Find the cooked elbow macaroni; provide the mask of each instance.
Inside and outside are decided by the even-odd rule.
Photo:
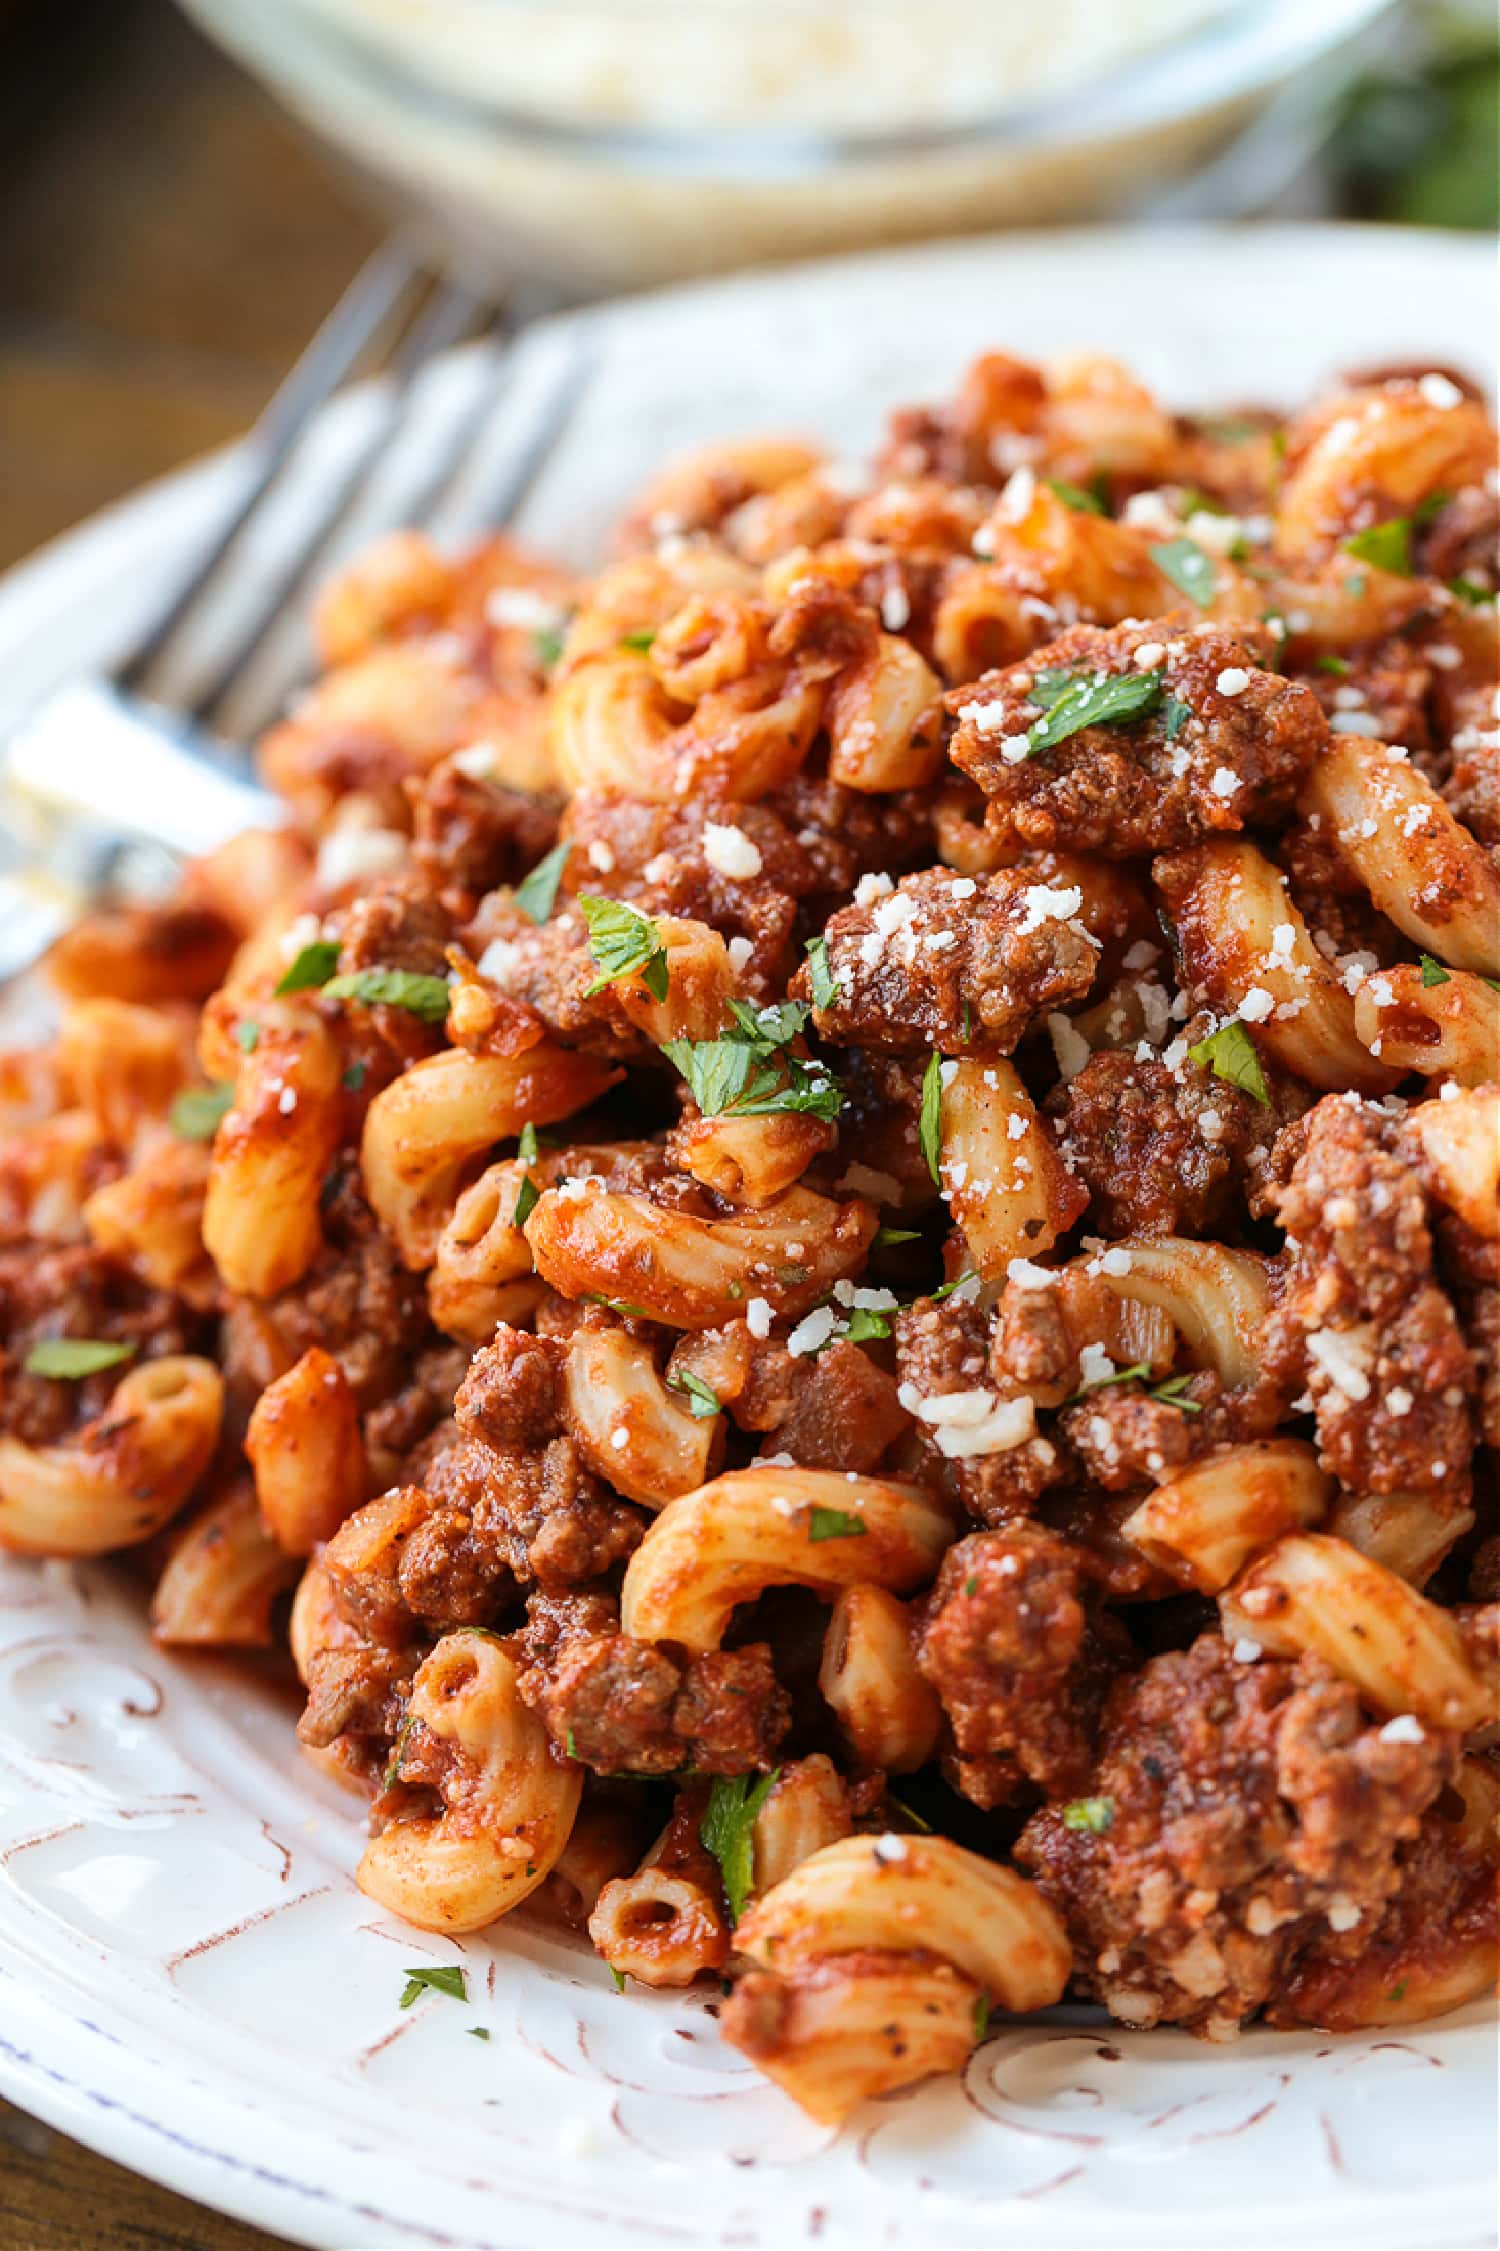
[[[1221,2040],[1252,2019],[1338,2029],[1435,2015],[1493,1979],[1500,1541],[1490,1492],[1500,1435],[1500,902],[1492,427],[1469,388],[1442,369],[1361,380],[1297,418],[1175,414],[1107,358],[1036,366],[991,352],[943,406],[901,411],[868,479],[795,439],[720,444],[657,480],[622,522],[610,565],[580,578],[495,537],[461,557],[398,533],[319,597],[323,677],[260,749],[289,823],[215,852],[160,906],[90,914],[51,958],[63,1010],[52,1046],[0,1057],[0,1546],[33,1556],[135,1552],[161,1643],[261,1648],[285,1632],[308,1702],[297,1732],[310,1758],[373,1807],[357,1881],[382,1908],[434,1932],[482,1931],[529,1899],[642,1986],[728,1980],[720,2030],[818,2121],[968,2060],[990,2018],[1074,1999]]]

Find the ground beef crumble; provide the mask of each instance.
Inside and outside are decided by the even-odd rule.
[[[1207,1634],[1187,1650],[1161,1654],[1110,1693],[1086,1803],[1078,1810],[1050,1806],[1031,1817],[1016,1853],[1063,1916],[1075,1947],[1075,1981],[1127,2024],[1181,2023],[1209,2038],[1226,2038],[1280,1990],[1298,1953],[1330,1930],[1367,1936],[1402,1879],[1397,1853],[1454,1769],[1458,1739],[1429,1731],[1409,1742],[1366,1724],[1354,1690],[1315,1660],[1239,1662],[1220,1638]]]

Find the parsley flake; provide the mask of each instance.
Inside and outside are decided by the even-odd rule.
[[[1420,955],[1420,981],[1423,988],[1431,988],[1443,985],[1451,981],[1451,972],[1432,956],[1425,952]]]
[[[518,1136],[516,1154],[519,1161],[529,1164],[536,1161],[539,1153],[539,1138],[534,1123],[527,1121],[522,1127]]]
[[[934,1183],[941,1186],[942,1098],[943,1090],[942,1071],[943,1057],[934,1049],[925,1070],[922,1085],[919,1133],[920,1146]]]
[[[814,1008],[821,1011],[831,1008],[839,998],[840,986],[829,965],[826,937],[821,935],[807,942],[809,980]]]
[[[431,1990],[464,2003],[468,2001],[465,1971],[460,1965],[409,1968],[405,1973],[407,1981],[398,2004],[402,2010],[409,2008],[424,1990]]]
[[[820,1543],[834,1538],[867,1536],[869,1528],[865,1519],[858,1514],[827,1507],[815,1506],[810,1510],[807,1536],[810,1543]]]
[[[877,1309],[856,1306],[850,1312],[845,1333],[849,1342],[857,1344],[875,1339],[889,1338],[892,1333],[890,1319],[886,1313]]]
[[[529,872],[513,893],[514,905],[537,926],[545,924],[553,913],[562,875],[572,848],[570,842],[564,841],[552,849]]]
[[[920,1230],[904,1229],[881,1226],[872,1241],[872,1250],[888,1248],[904,1243],[921,1240]]]
[[[930,1301],[934,1303],[940,1302],[965,1290],[968,1285],[978,1283],[979,1277],[975,1269],[964,1269],[959,1275],[941,1285],[930,1293]]]
[[[1211,1070],[1214,1076],[1246,1092],[1263,1105],[1269,1106],[1270,1098],[1259,1057],[1250,1034],[1239,1018],[1228,1021],[1189,1049],[1190,1059],[1202,1067]]]
[[[739,1922],[753,1882],[753,1823],[780,1775],[779,1768],[752,1781],[748,1774],[714,1778],[709,1802],[699,1826],[700,1841],[719,1863],[732,1923]]]
[[[973,2034],[976,2045],[984,2042],[988,2035],[990,2007],[987,1995],[981,1991],[976,1997],[973,2008]]]
[[[212,1139],[220,1122],[232,1106],[234,1089],[230,1083],[220,1082],[208,1086],[183,1089],[174,1099],[168,1115],[170,1129],[180,1138],[190,1141],[207,1141]]]
[[[1412,539],[1413,519],[1408,516],[1398,516],[1354,534],[1342,543],[1343,551],[1360,561],[1392,575],[1409,577],[1413,574]]]
[[[1099,490],[1089,491],[1063,478],[1046,477],[1043,481],[1056,496],[1072,509],[1102,517],[1109,513]]]
[[[491,2032],[487,2027],[475,2026],[466,2028],[468,2036],[484,2042],[489,2042],[491,2038]]]
[[[1090,1379],[1073,1395],[1069,1403],[1083,1399],[1099,1389],[1124,1383],[1148,1380],[1152,1373],[1149,1363],[1139,1362],[1111,1372],[1107,1375]]]
[[[624,649],[637,653],[646,653],[651,649],[657,636],[656,629],[644,629],[629,632],[621,636],[620,646]]]
[[[1114,1799],[1109,1796],[1095,1796],[1073,1800],[1063,1807],[1061,1816],[1064,1827],[1075,1831],[1082,1830],[1098,1835],[1106,1834],[1112,1825],[1115,1810]]]
[[[342,1075],[342,1084],[348,1091],[359,1092],[364,1085],[368,1067],[364,1061],[356,1060],[345,1069]]]
[[[1320,671],[1338,676],[1348,675],[1352,668],[1347,659],[1332,653],[1325,653],[1316,658],[1316,668]]]
[[[1150,1391],[1149,1396],[1160,1403],[1172,1406],[1185,1413],[1196,1414],[1204,1411],[1200,1401],[1184,1396],[1186,1387],[1190,1380],[1189,1374],[1179,1374],[1168,1379]]]
[[[622,1994],[626,1991],[626,1975],[612,1963],[607,1965],[617,1993]]]
[[[260,1036],[260,1028],[257,1022],[246,1020],[237,1024],[233,1035],[235,1042],[245,1054],[251,1054],[257,1049]]]
[[[30,1349],[23,1364],[26,1373],[62,1380],[79,1380],[132,1358],[136,1350],[134,1342],[63,1337],[39,1339]]]
[[[1218,577],[1211,560],[1200,546],[1189,537],[1182,536],[1150,547],[1151,558],[1163,575],[1198,607],[1206,608],[1214,601],[1218,590]]]
[[[1164,693],[1164,674],[1159,670],[1118,675],[1105,674],[1060,676],[1066,684],[1057,686],[1058,676],[1038,675],[1027,700],[1043,703],[1045,715],[1026,731],[1026,758],[1053,747],[1086,728],[1135,720],[1155,708]]]
[[[586,989],[584,998],[592,997],[623,977],[639,975],[649,994],[659,1002],[665,1001],[668,989],[668,958],[656,920],[622,901],[596,894],[580,894],[578,902],[589,930],[589,951],[600,973]]]
[[[533,658],[538,668],[546,674],[556,666],[562,654],[564,643],[564,631],[558,628],[543,628],[534,632],[532,639]]]
[[[324,986],[336,969],[340,949],[336,941],[319,939],[303,946],[296,955],[274,988],[275,995],[280,996]]]
[[[400,1008],[433,1025],[445,1021],[451,999],[449,983],[443,977],[388,968],[373,967],[334,978],[322,987],[325,998],[348,999],[367,1007],[385,1005]]]
[[[513,1227],[522,1228],[540,1200],[540,1190],[528,1173],[523,1177],[518,1190],[511,1223]]]
[[[697,1042],[681,1039],[664,1042],[662,1051],[685,1078],[702,1116],[758,1116],[787,1112],[813,1115],[831,1121],[839,1116],[845,1099],[843,1086],[820,1060],[809,1062],[789,1051],[791,1042],[801,1036],[810,1013],[805,1003],[787,1002],[759,1009],[739,999],[729,1002],[732,1024],[718,1039]]]
[[[1447,589],[1459,600],[1469,607],[1488,606],[1496,601],[1495,591],[1483,585],[1481,581],[1467,574],[1461,574],[1446,581]]]
[[[1178,739],[1192,714],[1192,706],[1169,690],[1164,700],[1165,738],[1168,743],[1173,743]]]
[[[680,1368],[669,1371],[666,1380],[667,1388],[684,1395],[691,1415],[698,1419],[708,1419],[720,1413],[720,1401],[717,1394],[707,1382],[690,1369]]]

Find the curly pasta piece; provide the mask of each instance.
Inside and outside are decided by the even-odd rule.
[[[497,1640],[464,1630],[444,1636],[423,1662],[412,1684],[409,1719],[435,1739],[446,1761],[439,1790],[444,1810],[395,1820],[367,1844],[356,1875],[365,1894],[419,1928],[454,1933],[483,1929],[511,1911],[547,1878],[567,1843],[582,1791],[582,1769],[555,1756],[541,1721],[521,1702],[516,1689],[517,1668]]]
[[[828,1595],[860,1582],[906,1592],[930,1579],[953,1532],[951,1517],[919,1488],[881,1480],[796,1468],[753,1468],[728,1474],[666,1506],[627,1565],[621,1601],[623,1630],[641,1641],[677,1641],[696,1653],[719,1647],[735,1607],[772,1585],[799,1584]]]
[[[70,1438],[50,1446],[31,1446],[12,1436],[0,1436],[0,1548],[30,1554],[90,1557],[147,1540],[179,1510],[208,1466],[219,1439],[224,1383],[213,1362],[188,1356],[168,1356],[134,1367],[116,1384],[107,1411]]]

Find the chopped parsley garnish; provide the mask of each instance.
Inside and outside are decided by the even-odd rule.
[[[753,1822],[779,1777],[780,1768],[753,1781],[748,1774],[714,1778],[710,1798],[699,1828],[700,1841],[719,1863],[732,1922],[739,1922],[753,1882]]]
[[[916,1829],[925,1834],[933,1834],[933,1824],[908,1803],[887,1787],[886,1794],[887,1803],[895,1808]]]
[[[826,937],[818,936],[808,942],[807,949],[810,987],[814,1008],[825,1011],[836,1003],[840,990],[839,983],[830,969]]]
[[[1203,1403],[1183,1395],[1191,1377],[1187,1374],[1179,1374],[1171,1377],[1152,1389],[1149,1395],[1153,1400],[1172,1406],[1185,1413],[1196,1414],[1203,1412]]]
[[[807,1061],[791,1052],[790,1043],[802,1035],[810,1012],[804,1003],[786,1002],[759,1009],[740,999],[729,1002],[732,1024],[718,1039],[704,1041],[674,1040],[663,1043],[663,1051],[686,1080],[702,1116],[759,1116],[788,1112],[813,1115],[831,1121],[839,1116],[845,1100],[843,1087],[822,1061]]]
[[[1343,551],[1360,561],[1395,576],[1411,576],[1413,572],[1411,537],[1413,526],[1413,517],[1398,516],[1354,534],[1342,542]]]
[[[1447,588],[1457,599],[1471,607],[1485,606],[1494,603],[1496,596],[1494,590],[1486,587],[1478,580],[1466,574],[1461,574],[1446,581]]]
[[[1432,988],[1451,982],[1451,972],[1432,956],[1424,952],[1420,956],[1420,981],[1423,988]]]
[[[442,1023],[447,1016],[451,996],[449,984],[443,977],[394,969],[374,967],[334,978],[323,987],[325,998],[348,999],[366,1007],[385,1005],[400,1008],[433,1025]]]
[[[1153,545],[1149,551],[1152,559],[1162,573],[1198,607],[1209,607],[1219,590],[1217,573],[1209,557],[1196,542],[1184,535],[1167,542]]]
[[[813,1544],[836,1538],[866,1536],[869,1528],[864,1518],[858,1514],[829,1507],[814,1506],[809,1514],[808,1539]]]
[[[1225,1023],[1189,1049],[1190,1059],[1220,1079],[1250,1094],[1257,1101],[1269,1107],[1270,1098],[1259,1056],[1249,1033],[1240,1019],[1236,1018]]]
[[[206,1141],[212,1138],[220,1122],[232,1106],[234,1089],[230,1083],[222,1082],[207,1086],[183,1089],[174,1099],[168,1115],[169,1126],[178,1137],[191,1141]]]
[[[356,1092],[361,1090],[364,1084],[368,1068],[365,1062],[357,1060],[349,1065],[342,1074],[342,1084],[347,1090]]]
[[[518,1190],[511,1223],[513,1227],[522,1228],[540,1200],[540,1190],[528,1173],[523,1177]]]
[[[580,1302],[600,1305],[622,1317],[650,1320],[656,1318],[651,1312],[634,1301],[612,1297],[596,1292],[583,1292]]]
[[[941,1120],[943,1087],[942,1074],[943,1057],[934,1049],[926,1067],[922,1084],[919,1133],[920,1146],[933,1181],[941,1187]]]
[[[456,1964],[429,1968],[421,1967],[408,1969],[406,1973],[407,1983],[401,1995],[399,2005],[402,2010],[409,2008],[425,1989],[468,2003],[465,1970]]]
[[[408,1709],[393,1744],[391,1756],[383,1775],[381,1787],[389,1791],[398,1781],[406,1744],[416,1723],[416,1714]]]
[[[1407,1989],[1407,1984],[1404,1980],[1397,1983],[1390,1991],[1388,1998],[1391,2003],[1399,2003],[1405,1996]]]
[[[1321,654],[1316,660],[1316,670],[1343,677],[1351,672],[1351,666],[1347,659],[1335,654]]]
[[[669,1372],[666,1380],[667,1388],[683,1395],[686,1399],[690,1413],[697,1419],[709,1419],[719,1413],[721,1404],[717,1394],[707,1382],[690,1369],[680,1368]]]
[[[567,1755],[571,1758],[577,1758],[576,1740],[574,1731],[570,1726],[565,1733],[565,1748]]]
[[[468,2036],[487,2043],[491,2038],[490,2030],[486,2027],[477,2026],[466,2028]]]
[[[1073,1800],[1063,1807],[1061,1816],[1064,1827],[1073,1830],[1084,1830],[1099,1836],[1107,1833],[1113,1822],[1115,1807],[1111,1796],[1095,1796]]]
[[[973,1597],[978,1592],[979,1582],[977,1575],[970,1575],[965,1582],[963,1591],[966,1597]]]
[[[1043,481],[1054,494],[1070,508],[1098,516],[1105,516],[1108,512],[1105,499],[1097,488],[1091,492],[1063,478],[1046,477]]]
[[[908,1242],[921,1240],[920,1230],[904,1229],[881,1226],[873,1239],[872,1250],[887,1248]]]
[[[988,2035],[990,2010],[987,1996],[982,1992],[976,1996],[973,2008],[973,2034],[976,2045],[984,2042]]]
[[[543,672],[550,672],[560,659],[564,644],[564,632],[561,628],[542,628],[533,633],[532,642],[534,661]]]
[[[245,1054],[254,1053],[258,1045],[260,1036],[260,1027],[254,1020],[245,1020],[236,1025],[233,1035],[235,1042]]]
[[[886,1313],[877,1309],[856,1306],[850,1312],[845,1333],[848,1341],[856,1344],[875,1339],[889,1338],[892,1333],[890,1319]]]
[[[133,1358],[137,1346],[133,1342],[64,1337],[38,1339],[29,1350],[23,1364],[26,1373],[61,1380],[79,1380]]]
[[[657,636],[656,629],[644,629],[629,632],[620,637],[620,647],[636,653],[646,653],[651,649]]]
[[[1071,1397],[1073,1401],[1080,1400],[1100,1389],[1115,1385],[1145,1380],[1149,1382],[1152,1372],[1149,1363],[1139,1362],[1114,1371],[1107,1375],[1090,1379]]]
[[[980,1279],[975,1269],[966,1269],[950,1281],[946,1282],[930,1293],[931,1302],[940,1302],[964,1290],[968,1285],[977,1283]]]
[[[608,1964],[609,1972],[617,1993],[622,1994],[626,1991],[626,1975],[613,1964]]]
[[[1203,434],[1214,443],[1233,446],[1246,443],[1261,434],[1261,425],[1241,416],[1226,415],[1202,419],[1200,426]]]
[[[1361,571],[1348,574],[1345,581],[1345,589],[1351,598],[1358,600],[1363,599],[1368,589],[1368,573]]]
[[[1028,700],[1044,705],[1045,715],[1026,731],[1026,758],[1053,747],[1087,727],[1135,720],[1157,706],[1164,690],[1164,674],[1157,670],[1124,674],[1036,675]]]
[[[556,846],[533,867],[514,892],[514,904],[530,920],[539,926],[546,923],[552,915],[563,871],[572,848],[570,842],[564,841]]]
[[[279,996],[324,986],[335,971],[340,950],[337,941],[318,940],[302,946],[274,988],[275,995]]]
[[[1170,744],[1178,739],[1192,714],[1191,705],[1168,690],[1164,700],[1165,738]]]
[[[668,958],[656,920],[624,902],[600,895],[581,894],[578,902],[589,930],[589,951],[600,973],[586,989],[584,998],[592,997],[623,977],[639,975],[650,995],[659,1002],[665,1001],[668,989]]]
[[[539,1138],[534,1123],[527,1121],[522,1127],[518,1136],[516,1154],[519,1161],[529,1164],[537,1160],[539,1152]]]

